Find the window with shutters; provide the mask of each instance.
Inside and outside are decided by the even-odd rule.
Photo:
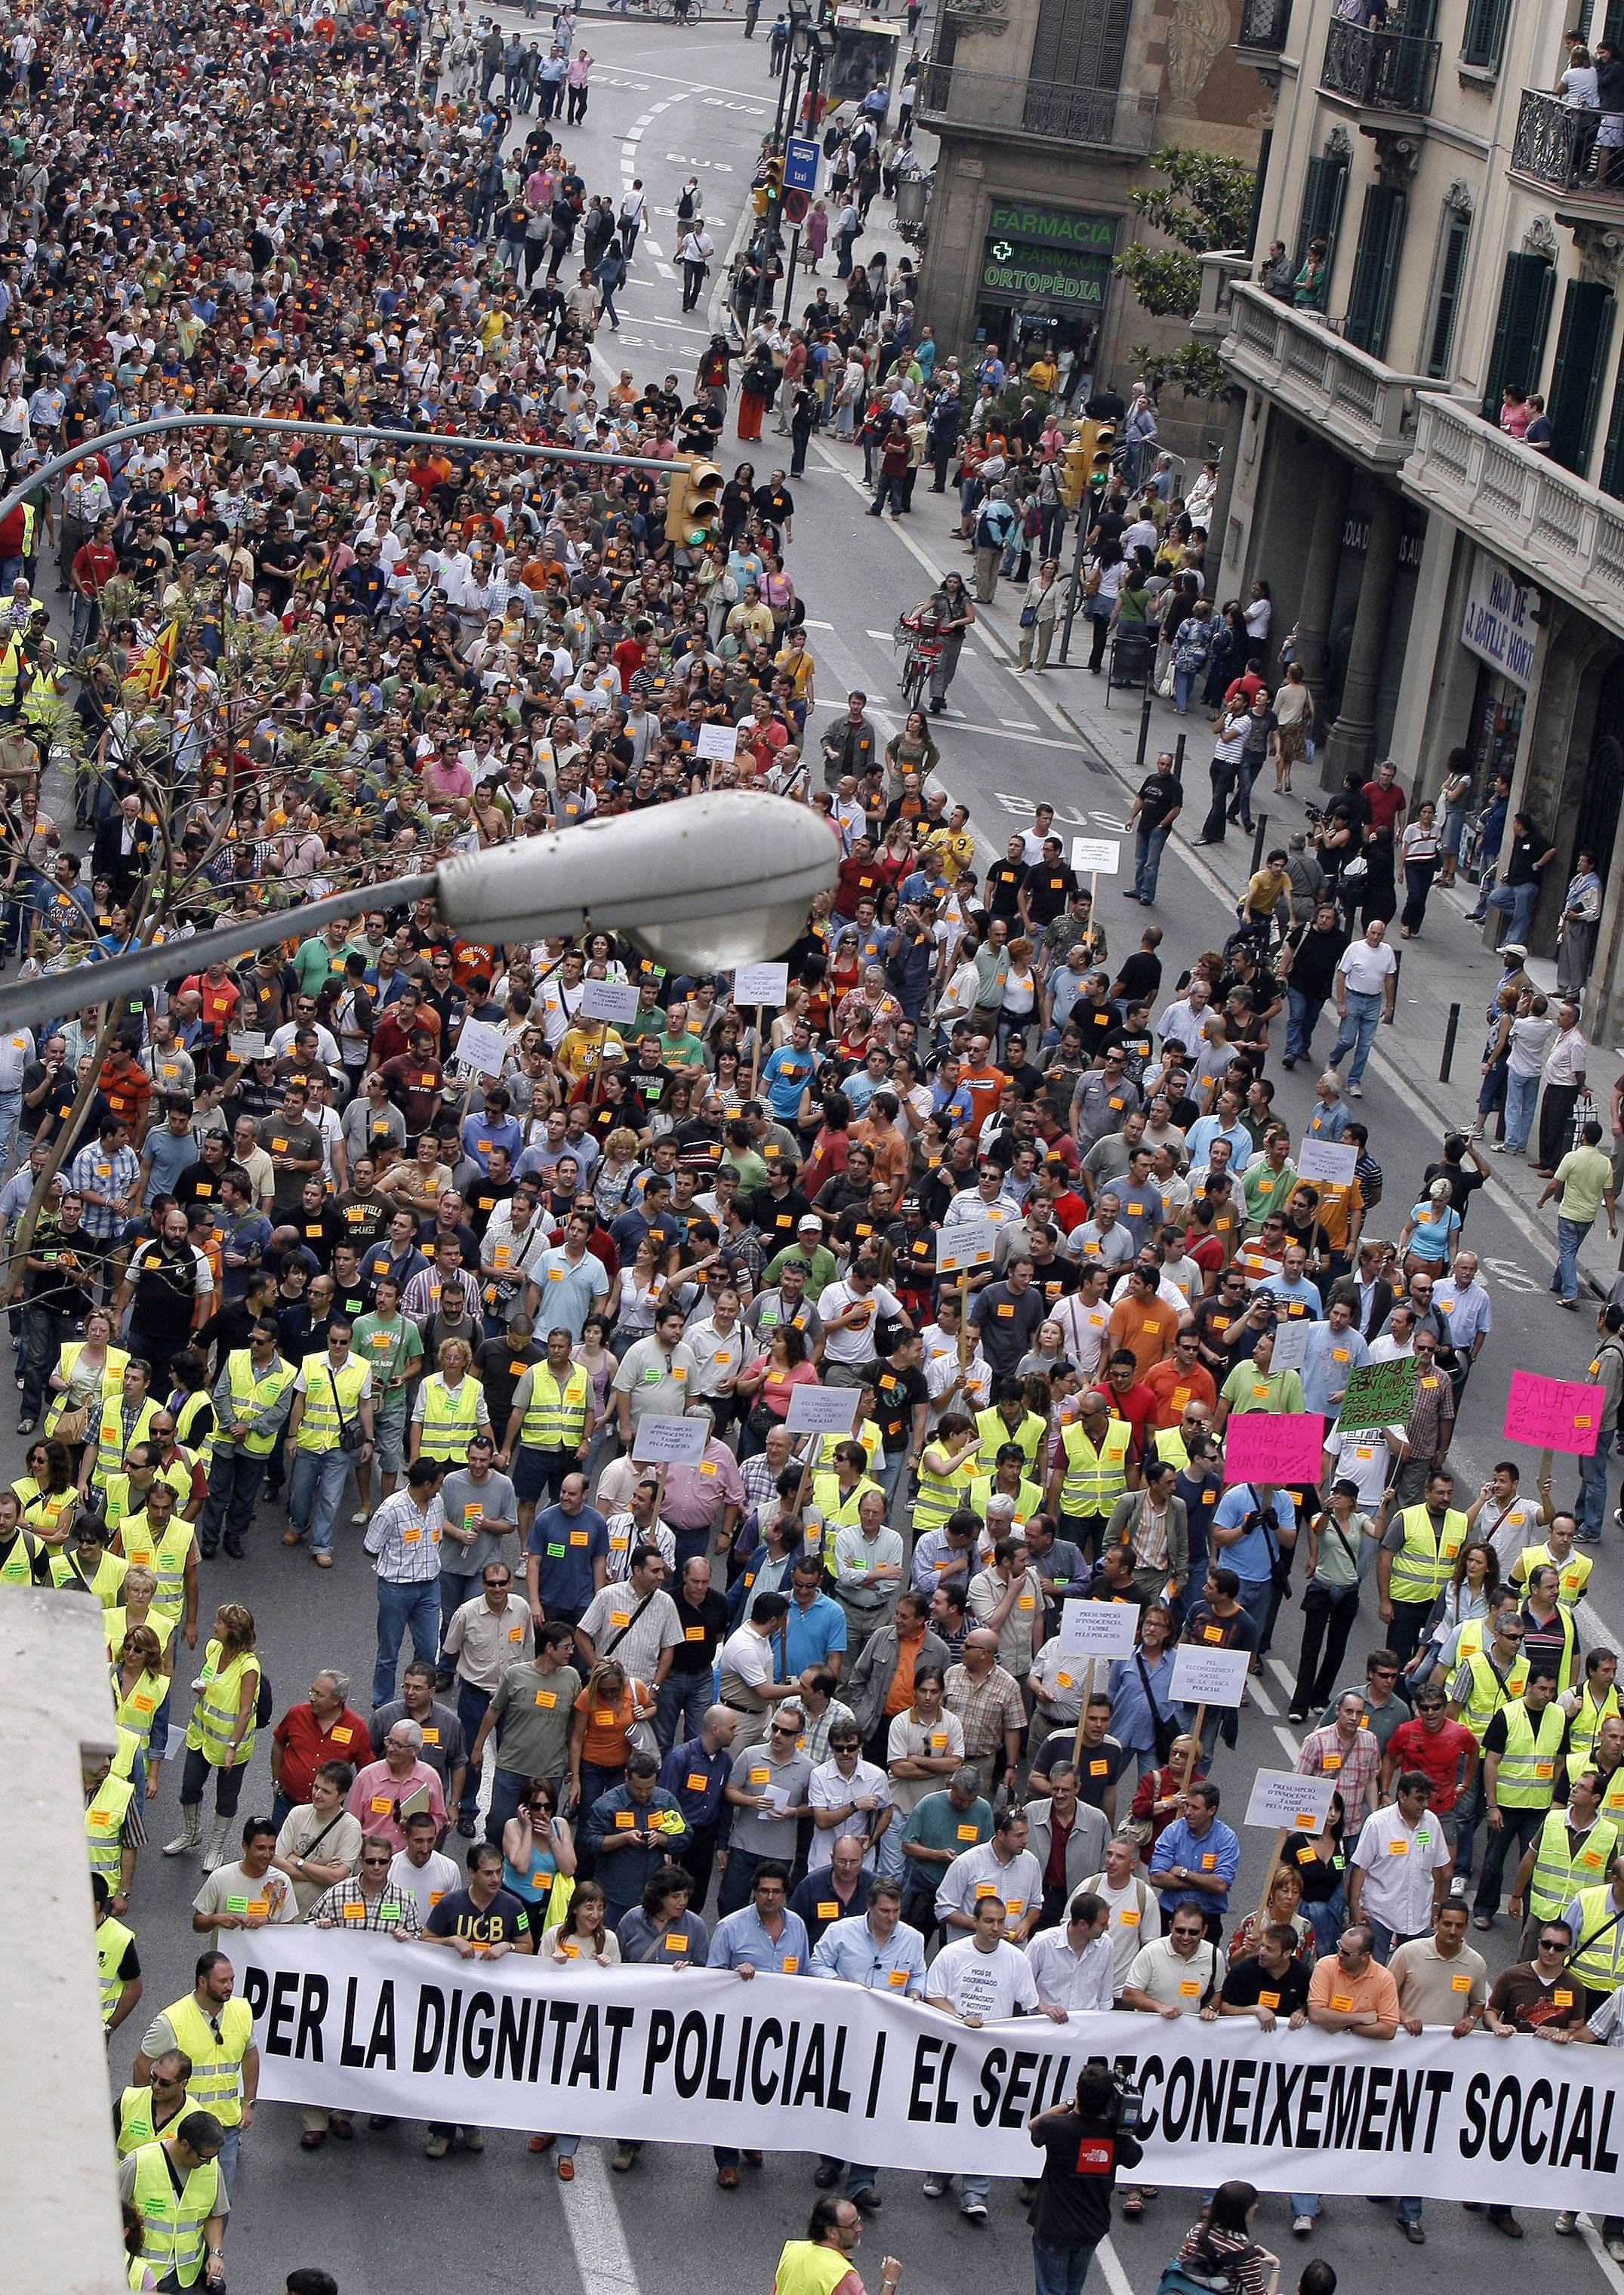
[[[1613,47],[1616,53],[1624,37],[1624,0],[1607,0],[1600,30],[1593,24],[1591,31],[1592,43],[1603,39]]]
[[[1516,251],[1507,255],[1482,404],[1485,419],[1498,422],[1505,388],[1508,387],[1525,392],[1536,389],[1543,369],[1545,346],[1555,286],[1555,269],[1548,257],[1534,252]]]
[[[1430,378],[1443,379],[1450,373],[1452,347],[1464,281],[1471,218],[1457,209],[1446,209],[1435,274],[1431,324],[1428,334],[1425,372]]]
[[[1546,409],[1552,429],[1550,458],[1575,473],[1584,473],[1592,445],[1613,325],[1614,297],[1600,282],[1574,280],[1567,286]]]
[[[1461,62],[1497,71],[1501,64],[1510,11],[1510,0],[1469,0],[1460,53]]]
[[[1121,86],[1132,0],[1041,0],[1028,78],[1068,86],[1115,89]]]
[[[1345,322],[1345,339],[1378,359],[1384,356],[1407,215],[1407,198],[1403,190],[1375,184],[1367,190]]]
[[[1624,360],[1621,360],[1612,395],[1607,435],[1597,484],[1602,491],[1617,499],[1624,499]]]
[[[1311,159],[1305,172],[1304,194],[1293,263],[1296,270],[1301,271],[1310,244],[1318,238],[1326,242],[1326,277],[1334,267],[1336,239],[1345,194],[1349,163],[1346,154],[1334,150]]]

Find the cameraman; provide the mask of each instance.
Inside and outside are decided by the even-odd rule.
[[[1031,2140],[1045,2155],[1041,2180],[1030,2209],[1036,2295],[1081,2295],[1095,2249],[1109,2232],[1112,2198],[1119,2169],[1138,2167],[1143,2149],[1123,2121],[1123,2095],[1108,2066],[1089,2063],[1079,2074],[1073,2103],[1036,2113],[1027,2125]],[[1128,2118],[1137,2121],[1136,2098]]]

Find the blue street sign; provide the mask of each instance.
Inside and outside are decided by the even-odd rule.
[[[817,186],[820,147],[814,140],[792,136],[787,139],[783,181],[786,188],[814,192]]]

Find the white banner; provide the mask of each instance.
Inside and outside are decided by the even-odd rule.
[[[633,1968],[575,1972],[513,1956],[483,1965],[378,1933],[350,1937],[298,1927],[241,1932],[232,1944],[261,2054],[259,2100],[496,2128],[861,2156],[884,2167],[1019,2177],[1038,2172],[1024,2128],[1030,2114],[1067,2096],[1089,2057],[1114,2061],[1142,2090],[1145,2182],[1204,2188],[1239,2177],[1266,2190],[1391,2193],[1541,2208],[1616,2208],[1624,2131],[1624,2056],[1612,2050],[1556,2050],[1530,2039],[1453,2038],[1441,2027],[1383,2045],[1309,2030],[1261,2034],[1253,2021],[1074,2014],[1065,2028],[1032,2018],[967,2028],[918,2003],[831,1981],[767,1974],[745,1986],[731,1972]]]

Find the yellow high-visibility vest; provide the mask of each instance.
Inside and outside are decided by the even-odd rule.
[[[110,1915],[102,1919],[95,1931],[96,1948],[103,2025],[109,2025],[122,1992],[122,1981],[117,1971],[134,1939],[134,1932]]]
[[[98,1786],[86,1809],[84,1824],[92,1873],[101,1873],[112,1894],[118,1891],[121,1866],[120,1833],[134,1789],[132,1779],[110,1773]]]
[[[1108,1513],[1127,1488],[1127,1461],[1131,1432],[1124,1422],[1114,1419],[1107,1424],[1103,1441],[1098,1448],[1088,1438],[1080,1421],[1065,1425],[1061,1435],[1065,1469],[1061,1491],[1060,1512],[1068,1516]]]
[[[1566,1720],[1554,1697],[1537,1718],[1530,1714],[1524,1699],[1520,1698],[1506,1706],[1505,1712],[1506,1744],[1498,1760],[1495,1799],[1503,1808],[1547,1808],[1554,1797],[1556,1761],[1566,1729]]]
[[[584,1434],[591,1385],[584,1370],[574,1365],[561,1384],[544,1362],[531,1368],[531,1396],[521,1424],[520,1441],[523,1447],[549,1450],[577,1448]],[[428,1406],[425,1401],[425,1423]]]
[[[1537,1841],[1529,1894],[1529,1912],[1536,1922],[1564,1918],[1569,1906],[1588,1887],[1604,1883],[1618,1850],[1619,1829],[1612,1820],[1599,1817],[1582,1838],[1578,1850],[1570,1855],[1566,1809],[1553,1807],[1546,1817]]]
[[[466,1372],[457,1388],[451,1389],[441,1374],[434,1373],[422,1382],[423,1413],[420,1431],[420,1457],[465,1466],[469,1445],[478,1428],[478,1411],[483,1392],[480,1381]]]
[[[297,1374],[278,1354],[264,1372],[256,1371],[250,1349],[233,1352],[226,1360],[234,1419],[252,1425],[256,1413],[273,1407]],[[250,1432],[241,1439],[244,1454],[256,1457],[267,1457],[275,1445],[275,1433]],[[307,1423],[312,1405],[312,1394],[306,1392],[304,1418]]]
[[[186,2089],[191,2105],[211,2112],[225,2128],[240,2125],[241,2117],[241,2066],[252,2039],[252,2016],[247,2002],[235,1997],[224,2002],[214,2020],[219,2035],[190,1994],[164,2011],[178,2046],[192,2061],[193,2070]]]
[[[232,1736],[239,1713],[241,1684],[246,1673],[251,1673],[257,1687],[261,1669],[257,1655],[251,1652],[241,1654],[222,1668],[220,1643],[211,1638],[207,1646],[202,1682],[188,1723],[185,1743],[188,1751],[201,1751],[211,1767],[247,1766],[257,1732],[252,1712],[240,1749],[233,1750]]]
[[[297,1441],[298,1450],[325,1454],[339,1448],[340,1419],[346,1424],[356,1422],[363,1387],[368,1377],[367,1367],[351,1359],[336,1369],[325,1351],[305,1357],[301,1367],[304,1379],[303,1406]]]
[[[127,1564],[147,1569],[157,1580],[151,1607],[177,1619],[184,1613],[187,1557],[195,1541],[194,1526],[172,1513],[161,1536],[157,1536],[144,1509],[124,1516],[118,1530],[119,1544]]]
[[[1446,1511],[1441,1530],[1435,1531],[1428,1511],[1423,1504],[1405,1508],[1400,1517],[1405,1542],[1391,1556],[1389,1594],[1391,1602],[1410,1605],[1433,1601],[1449,1580],[1467,1530],[1465,1513],[1451,1507]]]
[[[154,2141],[135,2152],[133,2203],[143,2220],[143,2236],[140,2258],[160,2284],[172,2273],[180,2287],[192,2287],[201,2278],[205,2261],[204,2225],[220,2210],[221,2182],[217,2159],[205,2161],[190,2171],[177,2197],[162,2143]]]
[[[1624,1982],[1624,1923],[1609,1883],[1579,1891],[1579,1931],[1570,1968],[1587,1989],[1599,1993],[1612,1993]]]

